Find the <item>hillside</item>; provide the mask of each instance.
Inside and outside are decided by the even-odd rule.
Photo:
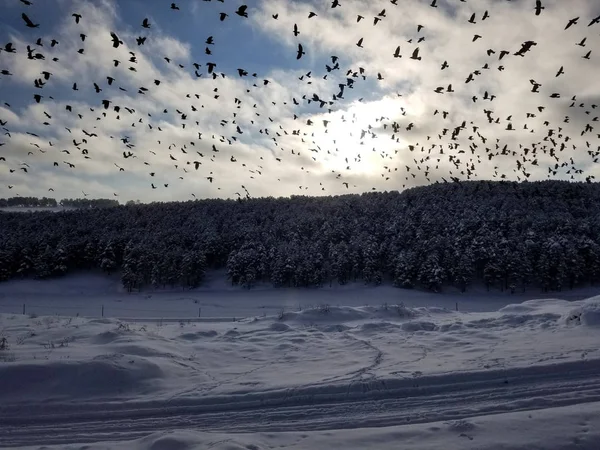
[[[251,287],[260,282],[279,287],[314,287],[360,281],[370,284],[392,283],[397,287],[426,289],[437,292],[450,285],[466,292],[473,283],[484,283],[488,289],[556,291],[584,286],[600,281],[600,231],[598,215],[600,188],[597,184],[554,181],[523,183],[475,181],[432,185],[405,191],[324,197],[261,198],[245,200],[211,200],[145,204],[55,212],[0,213],[0,280],[21,277],[49,278],[84,269],[101,269],[107,273],[120,272],[123,286],[129,290],[152,286],[201,287],[206,270],[225,268],[230,283]]]

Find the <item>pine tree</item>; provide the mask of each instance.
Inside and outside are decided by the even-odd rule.
[[[59,276],[66,274],[68,269],[68,259],[67,254],[62,247],[58,247],[53,254],[53,260],[52,275]]]
[[[394,285],[398,287],[407,288],[413,288],[417,281],[417,274],[419,269],[416,265],[416,263],[413,252],[402,250],[395,261],[394,276]]]
[[[91,241],[88,241],[85,247],[83,259],[86,267],[91,268],[95,266],[98,258],[95,242]]]
[[[437,292],[441,289],[443,281],[443,269],[440,264],[438,254],[434,252],[429,254],[421,267],[420,276],[419,276],[421,284],[430,290]]]
[[[460,288],[461,292],[465,292],[472,279],[474,273],[473,258],[468,249],[463,251],[459,251],[455,256],[456,265],[453,269],[453,273],[454,283]]]
[[[109,275],[115,270],[116,270],[117,266],[114,249],[112,243],[108,243],[100,257],[100,268]]]
[[[35,276],[38,278],[44,279],[49,277],[53,274],[53,270],[52,266],[53,262],[53,253],[52,249],[50,245],[46,245],[43,251],[37,255],[35,259],[34,268]]]

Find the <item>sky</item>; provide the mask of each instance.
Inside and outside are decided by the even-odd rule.
[[[154,0],[0,0],[0,197],[29,196],[110,198],[145,202],[218,198],[340,194],[397,190],[451,180],[598,180],[600,93],[600,18],[600,3],[594,0],[542,0],[538,16],[535,0],[337,0],[180,0],[173,9],[170,1]],[[119,44],[115,49],[111,33],[115,33]]]

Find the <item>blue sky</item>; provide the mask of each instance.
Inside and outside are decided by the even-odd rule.
[[[247,3],[248,19],[234,14],[244,0],[180,1],[178,12],[170,8],[171,1],[32,0],[30,7],[19,0],[0,0],[0,49],[12,41],[16,53],[0,52],[0,68],[12,75],[0,75],[0,120],[6,123],[0,137],[0,197],[23,195],[74,197],[83,195],[147,201],[216,197],[234,198],[247,190],[252,196],[322,195],[398,189],[452,179],[583,179],[596,175],[598,77],[600,24],[586,25],[600,13],[593,0],[544,1],[545,10],[536,17],[532,2],[439,0],[437,9],[424,0],[376,1],[344,0],[333,10],[330,1],[257,0]],[[537,43],[523,57],[514,55],[528,39]],[[53,73],[41,89],[33,85],[44,70]],[[27,44],[46,57],[42,60],[27,59]],[[29,29],[20,15],[24,12],[40,27]],[[124,42],[117,50],[112,47],[111,30]],[[215,81],[207,72],[207,62],[217,63]],[[332,55],[338,56],[339,69],[327,72],[326,64],[333,68]],[[307,53],[298,61],[296,54],[299,42]],[[565,30],[566,23],[576,16],[580,21]],[[71,15],[75,12],[83,15],[79,25]],[[141,27],[144,18],[149,18],[151,29]],[[238,67],[248,71],[248,77],[239,77]],[[417,47],[421,60],[409,58]],[[510,52],[501,61],[497,55],[503,50]],[[139,36],[147,38],[143,46],[135,42]],[[541,85],[538,92],[532,92],[533,81]],[[314,97],[330,103],[321,108]],[[392,56],[399,45],[402,58]],[[34,93],[43,96],[39,104],[34,101]],[[218,19],[221,12],[229,14],[223,22]],[[193,63],[202,65],[195,76]],[[215,45],[204,43],[212,35]],[[565,74],[554,76],[563,65]],[[339,83],[345,85],[341,100]],[[53,37],[60,43],[51,49]],[[101,101],[111,101],[106,110]],[[355,44],[363,37],[362,49]]]

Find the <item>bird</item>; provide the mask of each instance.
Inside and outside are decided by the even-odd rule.
[[[363,38],[361,37],[356,44],[357,47],[362,48]]]
[[[148,18],[144,18],[141,26],[148,29],[152,26],[151,25]]]
[[[295,58],[299,60],[302,56],[306,54],[306,53],[303,49],[303,48],[302,44],[298,44],[297,57]]]
[[[4,48],[0,48],[0,52],[3,51],[7,52],[8,53],[15,53],[16,51],[16,49],[14,47],[12,42],[7,42],[9,43],[5,44]]]
[[[569,29],[569,28],[577,23],[579,19],[579,17],[575,17],[577,18],[570,19],[567,24],[565,28],[565,30]]]
[[[242,5],[234,12],[238,15],[242,17],[248,18],[247,9],[247,5]]]
[[[75,19],[76,24],[79,24],[80,22],[81,17],[82,19],[82,15],[77,13],[73,13],[72,15]]]
[[[535,13],[536,16],[538,16],[540,15],[542,10],[546,8],[542,5],[542,4],[541,0],[536,0]]]
[[[122,42],[117,35],[113,32],[111,32],[112,42],[113,40],[113,46],[114,48],[118,48],[120,44],[123,44],[123,40]],[[118,60],[113,60],[116,61]],[[117,65],[116,63],[115,66]]]
[[[30,28],[39,28],[40,25],[38,24],[34,24],[27,15],[28,14],[22,13],[21,17],[25,22],[26,26]]]

